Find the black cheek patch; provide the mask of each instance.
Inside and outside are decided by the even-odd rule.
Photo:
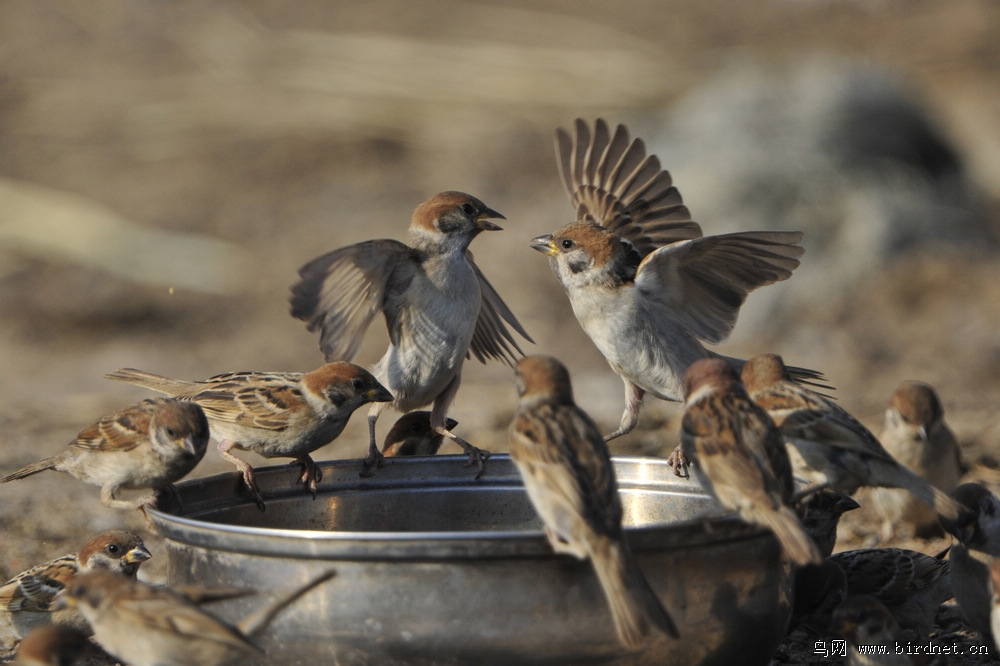
[[[571,272],[575,274],[582,272],[590,268],[592,262],[587,258],[580,257],[567,260],[567,265]]]
[[[440,231],[445,234],[453,233],[461,230],[465,223],[465,221],[461,219],[456,219],[450,216],[441,216],[437,222],[437,226]]]

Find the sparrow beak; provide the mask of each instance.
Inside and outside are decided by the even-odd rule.
[[[553,241],[553,238],[551,234],[546,234],[535,238],[530,241],[530,246],[534,249],[549,256],[554,256],[558,251]]]
[[[197,448],[194,441],[194,435],[189,435],[179,444],[185,453],[189,457],[193,457],[197,455]]]
[[[861,508],[861,505],[849,496],[845,495],[838,499],[834,507],[834,508],[838,515],[857,509]]]
[[[458,422],[454,419],[450,418],[446,418],[445,429],[450,432],[454,427],[458,425]]]
[[[476,217],[476,224],[480,231],[492,231],[503,230],[503,227],[488,221],[488,218],[507,220],[504,216],[498,212],[487,208]]]
[[[390,402],[394,400],[393,396],[386,388],[379,384],[378,386],[370,390],[364,394],[365,398],[370,402]]]
[[[151,559],[152,555],[144,545],[140,545],[130,550],[125,556],[124,561],[129,564],[138,564]]]

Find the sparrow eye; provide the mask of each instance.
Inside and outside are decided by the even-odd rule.
[[[560,243],[560,245],[563,250],[567,250],[572,249],[575,244],[573,240],[569,239],[563,239]]]
[[[117,544],[110,544],[107,549],[110,554],[116,554],[119,552],[120,548]]]
[[[356,391],[361,391],[364,387],[364,383],[360,378],[356,378],[351,381],[352,388]]]
[[[168,437],[173,438],[177,436],[176,430],[175,429],[171,427],[166,427],[165,431]]]
[[[469,203],[464,203],[461,207],[463,213],[469,216],[473,215],[475,209],[473,205]]]

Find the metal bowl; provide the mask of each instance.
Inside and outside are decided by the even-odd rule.
[[[239,475],[225,474],[187,481],[176,486],[182,509],[149,510],[148,515],[167,542],[168,585],[246,586],[268,594],[286,591],[332,566],[339,575],[285,610],[256,641],[268,651],[270,664],[584,664],[767,664],[786,630],[790,613],[790,571],[773,536],[725,514],[695,482],[677,478],[663,459],[617,457],[614,462],[624,508],[625,534],[641,568],[680,628],[680,641],[658,636],[642,650],[630,652],[618,644],[604,597],[589,562],[553,554],[514,465],[506,455],[493,455],[478,482],[459,456],[389,459],[372,479],[359,478],[360,460],[322,462],[323,480],[316,500],[301,488],[298,465],[259,468],[256,476],[268,507],[261,513],[243,489]],[[232,622],[241,619],[264,603],[264,599],[254,596],[212,605],[212,611]]]

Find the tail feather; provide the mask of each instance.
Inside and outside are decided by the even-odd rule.
[[[5,483],[27,477],[49,469],[54,469],[59,460],[59,456],[54,456],[26,466],[0,479],[0,483]]]
[[[923,478],[899,464],[899,471],[903,478],[899,486],[908,490],[915,496],[934,510],[942,517],[954,523],[960,523],[965,519],[971,516],[970,510],[944,492],[932,485]]]
[[[785,554],[794,564],[801,566],[807,564],[819,564],[824,558],[816,545],[804,530],[796,514],[786,506],[781,506],[778,510],[759,513],[760,522],[771,530],[780,543]]]
[[[625,544],[606,537],[598,543],[591,554],[594,569],[609,605],[616,632],[621,642],[630,649],[641,647],[649,637],[651,630],[655,629],[676,639],[679,635],[676,626],[657,595],[651,587]]]
[[[143,387],[169,395],[175,395],[180,385],[187,383],[177,380],[132,368],[123,368],[118,370],[104,375],[105,379],[125,382]]]

